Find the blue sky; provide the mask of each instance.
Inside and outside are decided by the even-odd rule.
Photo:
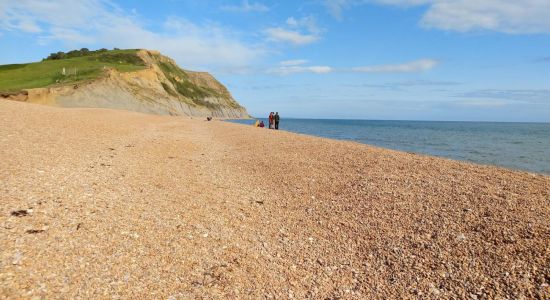
[[[423,120],[537,121],[550,122],[550,0],[337,0],[283,1],[246,0],[230,1],[208,0],[196,1],[174,0],[140,1],[118,0],[61,0],[53,1],[31,0],[0,0],[0,64],[38,61],[52,52],[83,48],[139,48],[156,49],[175,59],[182,68],[209,71],[228,87],[236,99],[255,116],[264,116],[270,111],[278,111],[285,117]]]

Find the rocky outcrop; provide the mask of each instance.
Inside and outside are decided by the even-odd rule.
[[[248,112],[231,95],[227,89],[209,73],[187,71],[179,68],[173,60],[156,51],[140,50],[136,54],[145,62],[146,68],[135,72],[119,72],[113,69],[105,69],[102,76],[92,81],[75,84],[25,90],[19,93],[1,95],[2,98],[63,107],[87,107],[120,109],[155,114],[193,116],[199,117],[210,116],[221,118],[249,118]]]

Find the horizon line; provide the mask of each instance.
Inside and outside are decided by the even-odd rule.
[[[308,120],[336,120],[359,121],[392,121],[415,122],[461,122],[484,123],[525,123],[546,124],[550,124],[550,120],[546,121],[502,121],[480,120],[431,120],[409,119],[368,119],[346,118],[325,118],[303,117],[284,117],[283,119]],[[267,119],[267,117],[259,117],[251,116],[250,120],[251,119]],[[245,119],[229,119],[232,120],[247,120]]]

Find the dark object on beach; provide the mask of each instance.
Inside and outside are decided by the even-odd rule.
[[[274,116],[274,121],[275,129],[278,130],[279,128],[279,123],[280,117],[277,111]]]
[[[25,231],[27,232],[25,233],[30,234],[36,234],[44,232],[44,230],[40,229],[41,230],[35,229],[30,229]]]
[[[26,216],[28,215],[28,211],[26,210],[18,210],[16,211],[12,211],[11,214],[12,216],[21,217]]]
[[[210,117],[209,115],[207,118],[207,121],[211,121],[212,119],[211,115]]]

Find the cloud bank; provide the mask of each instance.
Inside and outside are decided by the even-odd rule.
[[[330,14],[340,20],[344,10],[354,6],[369,4],[389,5],[401,7],[420,6],[427,6],[427,9],[419,22],[423,27],[451,31],[466,32],[484,30],[512,34],[519,34],[550,33],[550,1],[545,0],[440,0],[325,0],[324,4]]]
[[[222,10],[232,12],[244,12],[242,13],[251,12],[266,12],[270,10],[267,6],[261,3],[257,2],[250,3],[248,0],[244,0],[240,5],[226,5],[221,7]]]
[[[153,32],[140,22],[135,14],[124,11],[107,0],[81,0],[77,1],[67,0],[48,1],[36,0],[21,0],[17,1],[0,1],[0,31],[17,31],[36,34],[37,43],[44,44],[60,42],[68,48],[87,46],[130,48],[146,48],[159,50],[172,57],[184,67],[203,68],[220,68],[229,69],[247,67],[267,53],[262,47],[243,40],[237,32],[215,23],[207,22],[199,24],[185,19],[173,17],[167,18],[161,28]],[[252,4],[248,5],[258,8]]]
[[[426,71],[431,69],[438,65],[438,61],[433,59],[421,59],[405,63],[399,64],[380,65],[372,66],[356,67],[351,70],[356,72],[371,73],[400,73],[417,72]]]
[[[291,17],[286,20],[286,25],[283,27],[274,27],[268,28],[264,31],[269,41],[288,43],[295,45],[306,45],[318,41],[321,37],[322,29],[318,26],[315,18],[311,17],[305,17],[298,19]]]
[[[285,75],[300,73],[310,73],[323,74],[335,72],[369,73],[404,73],[421,72],[431,70],[439,64],[438,60],[430,59],[422,59],[399,64],[390,64],[382,65],[364,66],[348,68],[336,68],[328,66],[303,66],[308,62],[305,60],[289,60],[280,62],[280,66],[276,68],[267,69],[266,73],[270,74]]]

